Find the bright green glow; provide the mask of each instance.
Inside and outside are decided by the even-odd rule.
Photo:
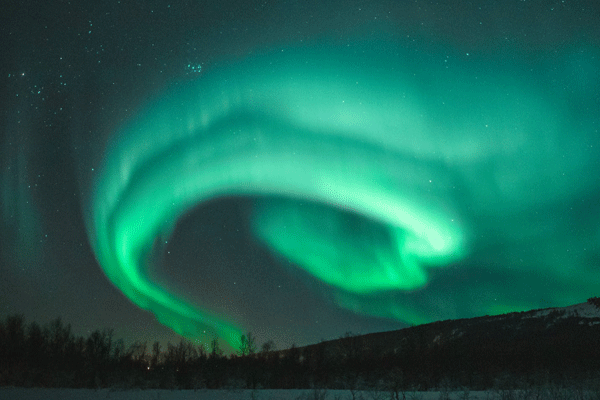
[[[456,255],[459,233],[455,225],[443,224],[443,218],[435,219],[428,210],[420,210],[422,214],[416,214],[409,202],[401,197],[395,199],[397,206],[391,201],[387,202],[383,195],[370,197],[363,192],[356,192],[360,197],[359,201],[371,201],[372,207],[359,212],[358,202],[352,202],[350,196],[344,204],[353,204],[354,213],[342,212],[330,206],[286,200],[271,201],[256,210],[255,229],[259,237],[270,244],[272,248],[303,267],[313,275],[336,287],[353,292],[366,293],[374,291],[399,289],[408,290],[421,287],[428,281],[423,262],[444,261]],[[363,216],[382,217],[376,220],[367,219]]]
[[[108,278],[136,304],[155,313],[159,320],[185,336],[197,337],[199,331],[209,326],[236,348],[241,329],[233,323],[188,303],[149,280],[146,273],[156,238],[168,237],[177,219],[189,208],[215,197],[235,195],[260,196],[253,222],[256,235],[274,251],[297,263],[309,273],[337,290],[339,304],[357,312],[420,323],[437,317],[430,306],[402,304],[388,293],[422,290],[429,281],[429,270],[463,259],[477,224],[491,224],[492,217],[557,201],[585,188],[593,178],[565,181],[554,180],[558,173],[579,171],[589,160],[579,157],[577,164],[560,160],[557,152],[569,153],[574,148],[556,146],[555,139],[576,119],[556,112],[568,101],[545,91],[528,82],[514,80],[521,70],[503,71],[473,63],[449,68],[434,57],[415,61],[414,54],[399,54],[398,49],[370,50],[371,44],[343,49],[322,48],[292,49],[250,59],[207,74],[197,81],[171,91],[120,131],[108,152],[102,174],[95,187],[93,232],[97,256]],[[482,301],[477,312],[496,306]]]

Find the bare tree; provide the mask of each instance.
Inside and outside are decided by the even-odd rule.
[[[160,360],[161,344],[157,341],[155,341],[153,345],[152,358],[151,356],[150,367],[154,368],[159,364]]]
[[[394,400],[406,400],[406,394],[408,387],[403,371],[399,367],[395,367],[388,373],[388,386],[390,393],[390,397]]]
[[[240,344],[239,355],[242,356],[252,355],[256,353],[256,350],[255,339],[251,332],[249,332],[245,335],[242,335],[240,339]]]
[[[211,352],[210,357],[213,358],[219,358],[223,355],[223,351],[220,347],[219,341],[217,337],[215,337],[211,342]]]
[[[276,346],[274,341],[273,340],[269,340],[261,345],[261,353],[268,353],[272,351],[276,350]]]

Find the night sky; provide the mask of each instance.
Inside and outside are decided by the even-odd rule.
[[[179,334],[206,343],[216,336],[233,347],[240,332],[253,331],[259,344],[272,338],[279,349],[336,338],[348,332],[364,334],[438,320],[574,304],[600,293],[600,8],[596,1],[226,1],[8,1],[0,6],[1,58],[0,219],[0,317],[22,313],[28,321],[47,322],[59,316],[80,336],[105,327],[127,341],[179,341]]]

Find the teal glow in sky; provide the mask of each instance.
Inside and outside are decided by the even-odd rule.
[[[273,254],[292,263],[323,284],[338,306],[356,313],[414,323],[545,306],[544,302],[568,304],[596,294],[599,281],[600,206],[584,202],[598,192],[600,144],[598,126],[599,51],[586,46],[567,50],[554,60],[560,68],[548,69],[542,57],[514,54],[512,58],[463,54],[443,46],[424,46],[418,55],[395,42],[371,42],[334,46],[326,44],[278,48],[202,72],[199,79],[177,85],[159,96],[114,134],[92,193],[93,220],[89,228],[94,250],[107,277],[135,304],[154,313],[159,321],[186,337],[195,338],[208,329],[235,347],[246,326],[235,316],[219,314],[191,301],[183,294],[151,279],[150,269],[161,267],[157,252],[168,240],[181,216],[199,204],[228,196],[250,196],[256,201],[250,224],[257,239]],[[588,219],[568,219],[573,206],[590,210]],[[463,286],[444,287],[443,278],[468,276]],[[570,67],[578,55],[587,63],[586,74]],[[581,239],[565,228],[577,224],[585,233]]]

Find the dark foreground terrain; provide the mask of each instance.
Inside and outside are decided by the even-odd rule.
[[[383,392],[404,398],[411,391],[462,392],[466,388],[472,391],[488,391],[513,396],[527,394],[527,398],[554,398],[579,393],[576,398],[597,398],[600,386],[600,303],[597,297],[584,303],[562,308],[553,308],[469,319],[443,321],[395,331],[358,336],[349,333],[339,339],[308,346],[275,351],[272,343],[265,343],[258,352],[249,333],[239,353],[224,356],[215,339],[209,351],[188,341],[162,348],[157,341],[150,350],[146,343],[136,343],[126,348],[121,340],[115,340],[111,331],[95,331],[87,337],[75,337],[59,319],[43,327],[34,322],[27,324],[21,316],[10,316],[0,323],[0,386],[50,388],[173,389],[199,390],[212,389],[303,389],[367,391],[371,395]]]

